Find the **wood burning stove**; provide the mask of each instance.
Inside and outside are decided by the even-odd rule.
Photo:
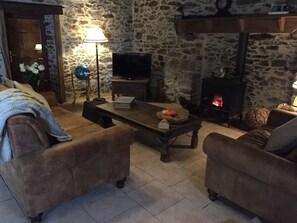
[[[242,81],[245,71],[245,64],[246,56],[248,41],[249,33],[240,33],[239,40],[237,56],[235,74],[233,75],[233,79],[217,78],[206,78],[202,80],[201,105],[208,110],[213,111],[217,114],[222,116],[228,119],[228,125],[230,124],[230,120],[234,117],[238,116],[242,120],[242,114],[244,98],[246,83]]]
[[[230,120],[236,116],[242,118],[242,113],[244,98],[246,84],[242,81],[236,80],[231,80],[219,78],[206,78],[202,80],[201,105],[205,108],[216,113],[221,116],[228,119],[228,123],[230,123]]]

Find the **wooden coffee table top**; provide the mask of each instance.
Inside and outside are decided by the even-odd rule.
[[[187,121],[177,124],[170,124],[170,130],[159,129],[158,126],[160,119],[157,118],[156,113],[163,110],[164,108],[140,101],[136,101],[135,105],[130,109],[122,109],[114,108],[114,103],[107,103],[96,106],[98,110],[97,111],[101,114],[127,124],[138,129],[146,131],[149,133],[157,135],[163,137],[170,138],[186,133],[195,129],[199,130],[201,126],[201,119],[198,118],[192,115],[189,115],[189,119]]]

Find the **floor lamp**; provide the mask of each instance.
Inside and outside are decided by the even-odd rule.
[[[93,100],[105,102],[105,99],[100,97],[100,81],[99,68],[99,64],[98,47],[98,43],[108,42],[106,41],[108,41],[103,32],[101,28],[89,28],[87,31],[87,35],[84,41],[87,43],[95,43],[96,47],[96,65],[97,71],[96,69],[97,79],[97,86],[98,84],[97,93],[97,97],[99,98],[96,98]]]

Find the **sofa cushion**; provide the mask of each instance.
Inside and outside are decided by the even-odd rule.
[[[297,163],[297,148],[296,148],[288,154],[285,158],[292,161]]]
[[[0,83],[7,87],[8,88],[14,88],[14,84],[13,81],[5,77],[1,76],[0,77]]]
[[[23,84],[16,81],[14,81],[14,84],[16,88],[28,94],[33,97],[38,101],[45,106],[50,110],[51,110],[49,105],[45,98],[40,94],[34,91],[32,87],[28,84]]]
[[[5,85],[1,84],[0,85],[0,91],[6,90],[7,88]]]
[[[265,146],[270,136],[272,129],[268,128],[259,128],[261,129],[257,129],[250,131],[247,133],[239,137],[238,140],[247,144],[252,147],[260,149],[263,149]]]
[[[101,130],[104,128],[86,119],[79,115],[69,111],[61,107],[57,106],[52,106],[52,111],[57,121],[63,128],[69,134],[73,137],[73,140],[78,139],[82,136],[91,133],[95,131]]]
[[[278,155],[282,155],[287,154],[294,149],[295,149],[297,141],[297,131],[296,133],[297,125],[297,117],[292,119],[284,124],[274,129],[271,133],[271,135],[264,149],[265,150],[273,153]]]

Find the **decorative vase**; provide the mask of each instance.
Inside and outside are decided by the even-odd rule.
[[[32,86],[30,87],[32,87],[34,91],[39,92],[39,90],[40,80],[35,81],[37,80],[30,80],[29,79],[28,84]]]

